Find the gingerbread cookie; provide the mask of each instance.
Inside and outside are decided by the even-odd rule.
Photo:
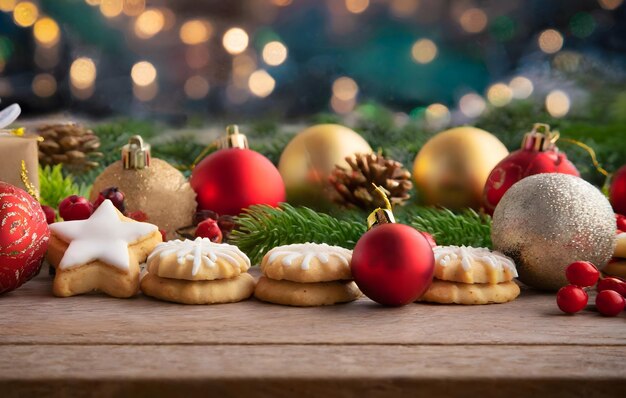
[[[255,297],[261,300],[278,304],[297,306],[312,306],[329,305],[356,300],[361,294],[356,285],[352,280],[350,265],[352,254],[350,250],[341,247],[324,244],[304,243],[276,247],[268,252],[264,257],[261,264],[261,270],[264,276],[260,279],[255,292]]]
[[[101,291],[115,297],[125,298],[135,295],[139,289],[139,263],[144,262],[149,254],[162,239],[161,235],[156,226],[148,223],[138,222],[124,216],[117,210],[110,200],[105,200],[91,216],[86,220],[59,222],[50,225],[51,237],[47,257],[48,262],[57,269],[53,284],[53,293],[61,298],[94,291]]]
[[[252,295],[255,287],[254,278],[246,272],[250,267],[250,259],[234,245],[214,243],[209,238],[196,238],[195,240],[171,241],[158,245],[148,258],[146,270],[142,276],[141,287],[144,294],[166,301],[187,304],[211,304],[237,302],[246,299]]]

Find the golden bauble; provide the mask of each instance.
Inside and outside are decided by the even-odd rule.
[[[337,163],[345,168],[349,167],[344,158],[357,153],[371,153],[372,149],[366,141],[356,132],[344,126],[333,124],[320,124],[308,128],[299,133],[291,140],[282,153],[278,167],[286,187],[289,202],[298,204],[302,204],[318,208],[328,205],[327,196],[324,191],[328,186],[328,178]]]
[[[483,130],[472,127],[457,127],[437,134],[424,145],[416,157],[414,164],[413,175],[420,198],[426,204],[440,206],[455,210],[459,210],[468,207],[476,209],[480,208],[483,189],[489,174],[499,161],[508,155],[508,151],[501,141],[493,135]]]
[[[106,168],[95,180],[90,195],[90,200],[94,201],[98,196],[99,192],[110,187],[116,187],[124,193],[127,212],[143,211],[148,217],[147,222],[154,224],[166,231],[168,240],[176,237],[176,229],[192,224],[196,208],[195,193],[182,173],[165,161],[152,157],[150,166],[142,169],[124,169],[121,161],[117,161]]]

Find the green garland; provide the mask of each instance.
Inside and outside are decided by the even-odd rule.
[[[88,197],[90,192],[91,186],[83,183],[77,183],[71,174],[64,175],[62,171],[62,165],[57,165],[53,167],[47,166],[39,168],[40,198],[40,203],[56,209],[62,200],[71,195],[76,195]]]
[[[356,220],[354,213],[347,213],[348,219],[342,219],[304,207],[294,207],[288,204],[282,204],[279,209],[264,205],[252,206],[237,218],[238,227],[230,236],[229,241],[237,246],[249,256],[254,264],[258,264],[266,252],[275,246],[306,242],[330,244],[352,249],[360,237],[366,232],[365,214],[361,221]],[[491,247],[490,233],[491,227],[491,218],[470,210],[457,214],[445,209],[437,209],[421,207],[399,210],[397,216],[399,222],[410,225],[419,230],[431,233],[439,245],[463,245],[483,247]]]

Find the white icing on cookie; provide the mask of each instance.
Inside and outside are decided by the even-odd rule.
[[[433,250],[436,263],[444,267],[460,258],[463,269],[469,273],[472,261],[479,261],[484,263],[494,270],[501,270],[508,269],[514,277],[518,276],[515,265],[512,259],[496,251],[492,251],[486,248],[478,248],[463,246],[436,246]]]
[[[50,225],[50,230],[63,240],[70,243],[59,265],[59,269],[66,269],[89,263],[98,260],[126,272],[130,269],[129,245],[136,242],[158,230],[157,226],[148,223],[132,221],[128,222],[120,220],[117,210],[110,200],[105,200],[87,220],[79,220],[54,223]]]
[[[192,275],[197,275],[202,265],[210,267],[215,267],[217,260],[221,258],[225,260],[232,265],[241,269],[245,272],[250,266],[250,259],[236,246],[224,243],[214,243],[210,239],[197,237],[195,240],[175,240],[159,244],[149,256],[148,261],[157,256],[161,259],[175,253],[178,264],[182,265],[189,261],[193,261]],[[246,266],[241,266],[242,261]]]
[[[320,263],[327,263],[332,256],[336,257],[344,265],[349,267],[352,255],[352,251],[338,246],[332,246],[325,244],[305,243],[303,244],[295,244],[276,247],[268,252],[269,257],[267,262],[272,263],[278,258],[282,256],[281,262],[283,266],[291,266],[294,260],[303,258],[300,265],[303,270],[309,269],[311,260],[316,257]]]

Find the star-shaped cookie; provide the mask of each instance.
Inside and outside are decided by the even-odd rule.
[[[61,222],[50,225],[51,236],[47,259],[57,269],[53,285],[53,293],[57,296],[66,297],[98,290],[115,297],[130,297],[136,294],[139,288],[139,264],[145,261],[148,255],[162,239],[157,227],[149,223],[137,222],[122,215],[109,200],[105,200],[87,220]]]

